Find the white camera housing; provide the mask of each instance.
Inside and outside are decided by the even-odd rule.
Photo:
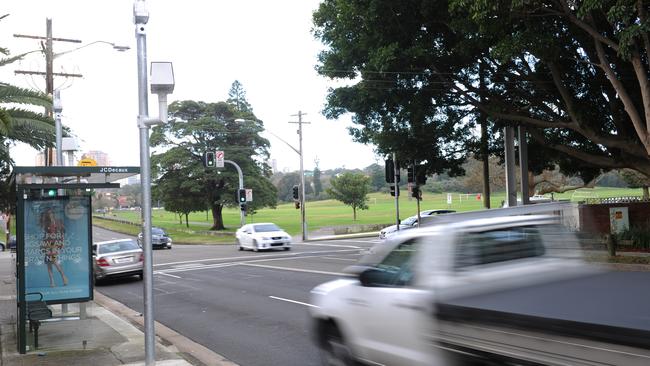
[[[150,84],[151,92],[158,95],[165,94],[170,94],[173,92],[175,83],[173,71],[173,67],[171,62],[151,62],[150,80]]]

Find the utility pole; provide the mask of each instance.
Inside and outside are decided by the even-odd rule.
[[[480,144],[480,152],[483,168],[483,202],[484,208],[489,209],[491,208],[490,201],[491,199],[489,179],[490,178],[489,167],[488,133],[488,121],[486,113],[480,110],[478,110],[479,115],[478,117],[481,131]],[[484,66],[482,60],[479,64],[479,93],[481,104],[486,102],[485,94],[484,71]]]
[[[297,123],[298,125],[299,145],[300,167],[301,191],[301,195],[300,199],[301,205],[301,216],[302,238],[303,241],[307,239],[307,225],[306,221],[305,200],[305,182],[304,178],[303,157],[303,153],[302,142],[303,138],[302,131],[302,125],[311,123],[302,121],[302,116],[306,114],[299,111],[298,114],[291,116],[298,116],[298,122],[288,122],[291,123]]]
[[[38,75],[44,75],[46,80],[46,88],[45,92],[50,96],[54,96],[54,76],[73,77],[82,77],[81,74],[53,73],[54,63],[53,41],[77,43],[81,43],[81,40],[61,38],[54,38],[52,35],[52,18],[46,18],[46,37],[28,35],[14,34],[14,37],[19,38],[24,38],[45,40],[45,44],[41,43],[45,57],[46,64],[46,68],[45,72],[33,71],[16,70],[15,74]],[[53,156],[51,148],[46,148],[44,154],[45,167],[53,165]],[[49,117],[53,117],[53,111],[51,107],[46,108],[46,112]],[[61,150],[62,146],[56,146],[56,150]],[[57,165],[62,165],[62,161],[57,161]]]

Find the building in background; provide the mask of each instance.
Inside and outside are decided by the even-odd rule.
[[[107,153],[100,151],[90,151],[83,153],[82,158],[83,159],[88,159],[86,158],[92,159],[96,161],[98,166],[110,166],[110,159]]]

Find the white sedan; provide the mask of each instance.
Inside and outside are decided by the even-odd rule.
[[[239,250],[250,249],[256,252],[260,250],[280,248],[287,250],[291,250],[291,236],[276,225],[272,223],[256,223],[242,226],[236,233],[236,243],[239,249]]]

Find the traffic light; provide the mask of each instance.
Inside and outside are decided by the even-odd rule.
[[[241,211],[246,211],[246,205],[247,204],[243,203],[239,205],[241,206],[240,207]]]
[[[295,200],[299,200],[299,187],[298,185],[294,185],[292,188],[293,199]]]
[[[247,202],[246,197],[246,189],[239,189],[238,192],[238,200],[240,204],[244,204]]]
[[[300,201],[295,201],[294,204],[295,202],[295,207],[296,209],[300,209]]]
[[[389,159],[385,160],[385,179],[387,183],[395,183],[395,179],[399,184],[400,180],[400,175],[399,162],[395,163],[392,159]],[[395,175],[395,168],[397,171],[397,175]]]
[[[426,171],[423,169],[421,169],[417,171],[415,175],[415,181],[417,185],[421,186],[426,184],[427,177],[426,175]]]
[[[420,187],[418,186],[414,186],[412,189],[411,196],[416,199],[421,200],[422,197],[421,194],[422,193]]]
[[[57,194],[57,190],[55,189],[48,189],[47,192],[46,191],[48,197],[55,197]]]
[[[408,183],[412,183],[415,182],[415,166],[413,165],[409,165],[407,168],[407,179]]]
[[[399,186],[395,185],[391,185],[390,188],[390,192],[391,196],[396,196],[396,193],[398,197],[399,195]]]
[[[208,151],[204,153],[204,166],[207,168],[214,168],[216,165],[215,152]]]

